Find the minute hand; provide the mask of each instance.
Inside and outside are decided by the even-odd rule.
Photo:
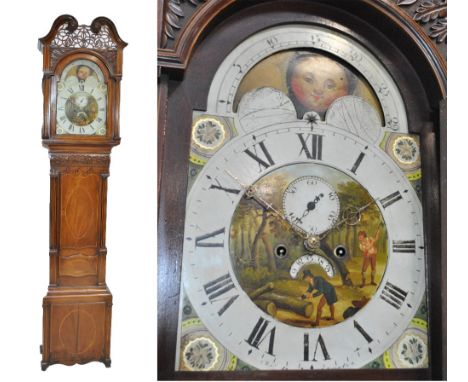
[[[298,234],[305,240],[308,236],[306,231],[291,222],[278,210],[270,203],[263,199],[257,192],[254,186],[250,185],[243,184],[237,177],[232,174],[227,170],[224,171],[237,182],[245,192],[246,197],[250,198],[254,200],[261,206],[266,209],[271,211],[275,216],[284,221]]]
[[[333,225],[331,228],[321,234],[319,238],[321,240],[327,236],[332,230],[337,229],[343,225],[345,223],[349,223],[350,225],[352,221],[355,221],[354,225],[358,223],[360,221],[361,217],[361,213],[365,210],[370,206],[378,201],[379,200],[378,198],[370,201],[370,202],[359,208],[357,208],[348,215],[349,216],[344,217]],[[354,207],[349,207],[352,208]]]

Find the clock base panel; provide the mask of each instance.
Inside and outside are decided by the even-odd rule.
[[[41,367],[44,371],[52,364],[62,364],[66,365],[83,364],[94,361],[103,362],[106,367],[110,367],[110,342],[112,295],[107,287],[85,288],[70,288],[50,287],[47,295],[43,300],[43,343],[41,347],[42,358]]]

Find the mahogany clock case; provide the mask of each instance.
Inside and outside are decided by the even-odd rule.
[[[44,314],[43,318],[42,369],[46,370],[49,365],[59,363],[69,365],[100,361],[110,368],[110,352],[112,295],[106,283],[106,254],[107,179],[109,174],[111,148],[119,143],[119,117],[120,82],[122,70],[122,50],[127,45],[120,37],[112,21],[104,17],[95,18],[90,26],[80,25],[72,15],[62,15],[55,20],[49,33],[39,40],[39,47],[44,57],[44,73],[43,82],[44,106],[43,145],[48,149],[51,164],[50,211],[50,278],[48,292],[43,301]],[[59,111],[64,110],[60,118]]]
[[[446,214],[445,173],[446,132],[445,123],[446,72],[445,62],[426,35],[386,1],[319,1],[292,0],[233,1],[215,2],[198,13],[196,19],[184,33],[186,40],[178,41],[174,50],[159,49],[159,63],[158,198],[158,378],[163,379],[413,379],[442,379],[446,372],[446,291],[445,218]],[[422,197],[427,263],[427,283],[429,310],[430,365],[427,369],[351,370],[278,371],[232,372],[175,372],[177,325],[184,223],[192,110],[206,110],[207,91],[217,69],[225,57],[243,40],[264,29],[292,22],[300,24],[322,26],[347,34],[371,50],[392,76],[402,95],[408,116],[409,132],[420,135],[423,179],[423,193]]]
[[[0,334],[2,340],[0,381],[28,380],[35,381],[79,381],[156,380],[156,242],[155,237],[156,215],[156,89],[155,48],[157,43],[155,29],[157,11],[155,0],[141,0],[133,3],[108,0],[71,2],[48,0],[44,2],[1,2],[0,7],[1,20],[0,29],[3,39],[3,52],[0,64],[4,91],[0,95],[2,104],[3,148],[0,153],[3,177],[1,195],[2,262],[1,293],[3,305]],[[114,22],[120,35],[130,45],[124,50],[120,105],[120,120],[122,143],[118,148],[112,150],[107,202],[106,244],[108,252],[106,266],[106,281],[113,295],[111,342],[112,367],[107,369],[101,361],[71,366],[55,365],[42,372],[39,347],[42,342],[43,301],[49,281],[49,238],[50,162],[47,149],[42,146],[43,106],[42,80],[43,74],[43,56],[37,48],[39,38],[48,33],[55,18],[64,13],[73,15],[79,23],[89,25],[96,17],[106,16]],[[7,314],[7,306],[12,307],[13,314]]]

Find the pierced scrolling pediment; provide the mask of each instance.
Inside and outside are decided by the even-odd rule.
[[[76,48],[101,49],[112,49],[116,50],[118,46],[110,34],[108,26],[102,26],[97,32],[93,32],[91,26],[84,25],[80,25],[74,30],[70,32],[68,24],[64,24],[59,29],[54,39],[51,43],[51,47]]]
[[[93,50],[101,56],[116,70],[118,52],[127,45],[120,37],[112,21],[105,17],[99,17],[93,20],[90,25],[79,25],[77,20],[72,15],[62,15],[56,19],[49,33],[39,40],[39,48],[42,52],[46,46],[50,50],[51,66],[53,67],[61,57],[77,49],[88,49]]]

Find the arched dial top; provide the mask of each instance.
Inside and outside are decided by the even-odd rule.
[[[107,100],[107,86],[103,73],[97,64],[87,59],[77,59],[68,64],[63,70],[57,83],[57,98],[56,131],[58,135],[72,134],[75,135],[95,135],[102,136],[106,134]]]
[[[218,115],[231,116],[235,114],[233,109],[234,101],[240,84],[245,75],[259,62],[272,54],[283,51],[295,49],[312,49],[338,58],[345,62],[365,78],[374,92],[381,106],[385,125],[383,129],[392,132],[408,133],[408,129],[405,105],[395,82],[382,64],[369,50],[353,39],[339,32],[317,26],[293,25],[285,25],[279,27],[271,28],[258,33],[244,41],[229,54],[220,66],[211,84],[207,102],[207,112]]]

